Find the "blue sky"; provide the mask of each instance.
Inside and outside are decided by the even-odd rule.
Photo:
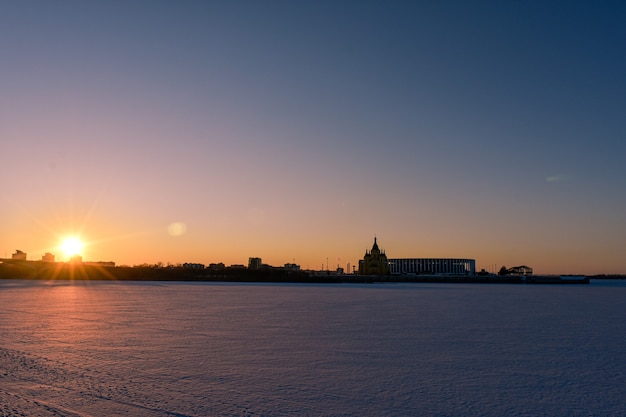
[[[331,264],[356,263],[377,234],[381,246],[393,257],[467,257],[477,259],[477,266],[527,264],[544,273],[623,273],[626,244],[624,155],[626,150],[626,6],[621,2],[277,2],[122,2],[27,1],[3,4],[0,16],[0,53],[4,61],[0,79],[0,171],[5,187],[0,206],[0,247],[3,256],[18,247],[36,258],[55,247],[65,234],[79,234],[87,243],[85,258],[131,264],[147,262],[208,262],[245,263],[251,255],[275,265],[293,261],[317,269],[328,257]],[[172,236],[167,227],[174,223],[185,224],[184,234]]]

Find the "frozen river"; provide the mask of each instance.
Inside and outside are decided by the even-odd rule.
[[[0,281],[0,416],[467,416],[626,416],[626,282],[593,281],[590,285],[396,284],[354,285],[61,282]]]

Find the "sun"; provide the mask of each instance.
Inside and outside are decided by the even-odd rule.
[[[70,257],[76,255],[80,255],[83,247],[84,246],[80,239],[72,236],[73,237],[67,237],[63,239],[60,248],[63,252],[65,256]]]

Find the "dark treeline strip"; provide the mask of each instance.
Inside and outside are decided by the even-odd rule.
[[[65,280],[99,280],[122,281],[195,281],[218,282],[281,282],[304,283],[362,283],[395,282],[448,283],[500,283],[504,284],[539,283],[562,283],[559,276],[527,276],[529,277],[484,275],[472,276],[443,276],[425,275],[403,276],[392,275],[380,276],[342,275],[305,271],[294,271],[281,268],[268,268],[257,270],[238,268],[206,269],[200,270],[178,267],[134,266],[118,266],[114,267],[65,263],[50,263],[34,261],[0,262],[0,279]],[[597,275],[589,277],[582,282],[568,282],[572,283],[589,283],[589,279],[626,279],[623,275]]]

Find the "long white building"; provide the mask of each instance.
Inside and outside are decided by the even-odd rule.
[[[442,258],[394,258],[388,259],[389,269],[390,273],[394,275],[415,275],[419,274],[446,275],[475,275],[476,271],[476,261],[472,259]]]

